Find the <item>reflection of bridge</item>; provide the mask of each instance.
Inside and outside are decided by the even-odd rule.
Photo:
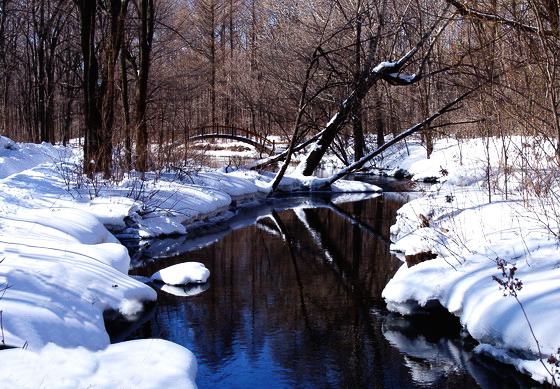
[[[186,141],[194,141],[206,139],[228,139],[246,143],[253,146],[260,152],[271,154],[276,152],[276,143],[261,135],[252,131],[242,128],[227,126],[216,125],[214,126],[202,126],[189,129],[189,135],[186,139]]]

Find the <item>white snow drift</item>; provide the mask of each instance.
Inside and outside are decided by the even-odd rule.
[[[397,223],[392,227],[392,249],[407,255],[428,252],[437,254],[437,258],[409,267],[404,263],[384,290],[383,295],[390,309],[405,314],[412,314],[436,301],[459,318],[470,334],[481,343],[475,351],[492,356],[504,362],[512,364],[538,381],[552,381],[552,367],[546,361],[549,355],[555,354],[560,346],[560,329],[557,319],[560,315],[560,249],[557,237],[551,232],[559,230],[558,221],[538,207],[531,207],[533,199],[521,196],[523,171],[516,170],[514,161],[522,159],[518,151],[533,140],[518,138],[458,141],[441,140],[437,142],[435,150],[430,159],[426,159],[424,149],[417,143],[408,143],[408,149],[392,150],[378,165],[392,172],[404,168],[414,179],[437,178],[442,182],[432,186],[429,194],[408,203],[398,211]],[[521,290],[505,291],[495,279],[512,284],[516,278],[522,282]],[[508,178],[504,174],[504,148],[502,142],[507,142],[510,167]],[[498,190],[491,188],[490,193],[487,184],[489,179]],[[498,267],[501,263],[505,268],[505,277]],[[514,266],[516,270],[508,280],[508,275]],[[507,178],[507,192],[504,186]]]

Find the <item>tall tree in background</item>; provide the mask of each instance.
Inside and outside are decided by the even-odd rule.
[[[55,55],[61,38],[61,34],[68,17],[68,10],[63,8],[68,4],[56,4],[50,0],[34,1],[30,2],[31,22],[32,30],[29,39],[32,45],[35,60],[34,75],[36,82],[36,106],[39,142],[55,142],[54,133],[54,97],[56,82],[56,60]]]
[[[8,16],[11,11],[12,4],[12,0],[1,0],[0,5],[0,75],[0,89],[1,113],[2,119],[0,123],[0,134],[6,136],[9,134],[9,102],[10,86],[15,67],[17,63],[12,56],[16,51],[17,43],[17,31],[10,26],[12,19]]]
[[[148,144],[147,107],[148,83],[150,64],[150,55],[152,47],[154,31],[154,0],[140,0],[137,5],[138,7],[140,23],[139,40],[139,61],[138,74],[135,99],[136,113],[135,117],[136,139],[136,170],[142,172],[147,171],[148,151]]]
[[[95,172],[102,172],[106,178],[110,177],[112,165],[114,110],[115,100],[116,66],[122,44],[124,23],[128,1],[114,0],[99,3],[90,1],[81,0],[76,2],[80,13],[80,31],[84,69],[84,75],[83,79],[85,128],[84,151],[84,172],[90,176]],[[108,27],[98,42],[96,33],[97,17],[105,17]]]
[[[101,136],[102,126],[102,121],[101,106],[99,98],[101,93],[99,82],[99,67],[96,55],[96,46],[95,42],[97,7],[97,1],[77,0],[77,3],[80,15],[80,33],[83,63],[83,79],[84,113],[84,162],[83,166],[85,174],[91,176],[94,172],[99,171],[99,165],[96,161],[100,154],[102,138]]]

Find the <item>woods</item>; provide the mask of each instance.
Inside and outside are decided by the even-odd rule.
[[[560,334],[554,319],[560,315],[560,61],[560,3],[555,0],[77,0],[0,0],[0,351],[5,387],[198,387],[220,387],[384,387],[448,387],[460,382],[467,387],[533,387],[537,381],[557,388],[560,377]],[[190,276],[192,260],[205,276]]]
[[[242,128],[265,136],[278,135],[294,146],[325,130],[298,169],[305,175],[312,175],[328,149],[347,166],[384,144],[386,135],[391,137],[431,116],[458,96],[478,87],[479,91],[461,103],[461,110],[453,111],[421,131],[428,157],[432,151],[434,137],[466,138],[480,136],[537,135],[560,151],[560,121],[558,109],[558,5],[553,1],[416,1],[314,0],[310,2],[251,0],[210,0],[190,1],[146,0],[109,1],[3,0],[0,5],[0,94],[1,134],[19,141],[65,143],[77,138],[84,147],[84,174],[102,172],[106,178],[133,168],[140,172],[168,164],[179,165],[189,149],[184,140],[198,128],[220,126]],[[150,144],[159,144],[159,153],[151,154]]]

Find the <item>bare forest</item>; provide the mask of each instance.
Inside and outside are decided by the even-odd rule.
[[[435,137],[461,138],[516,135],[534,135],[560,152],[559,80],[560,17],[559,2],[551,0],[491,1],[451,0],[313,0],[309,1],[225,0],[73,0],[0,0],[0,134],[18,141],[64,143],[78,138],[84,149],[84,173],[102,172],[108,177],[130,169],[145,171],[155,166],[177,165],[189,156],[188,137],[208,131],[249,131],[263,137],[278,136],[294,148],[306,139],[316,141],[318,155],[308,155],[302,168],[305,175],[311,174],[328,148],[349,167],[407,129],[421,133],[428,157]]]

